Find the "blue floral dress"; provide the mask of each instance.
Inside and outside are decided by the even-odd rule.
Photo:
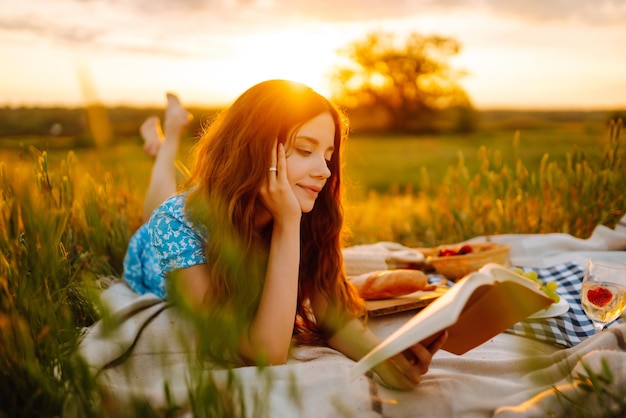
[[[178,269],[206,263],[205,248],[208,237],[204,229],[193,225],[185,215],[186,194],[182,193],[171,197],[154,210],[149,221],[140,227],[130,239],[129,246],[124,261],[124,278],[131,288],[140,294],[152,293],[162,298],[166,298],[166,277],[168,272]]]

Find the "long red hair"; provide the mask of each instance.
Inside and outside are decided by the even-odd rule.
[[[209,236],[206,251],[210,276],[209,291],[205,297],[213,321],[211,333],[223,331],[233,345],[239,332],[255,314],[263,286],[271,237],[271,224],[260,232],[255,229],[255,216],[260,207],[260,185],[266,180],[276,139],[288,149],[291,137],[302,124],[324,112],[331,114],[335,125],[334,152],[329,164],[331,176],[318,196],[311,212],[301,215],[301,248],[297,319],[294,331],[302,341],[320,342],[347,319],[363,314],[363,302],[349,283],[343,270],[342,245],[343,212],[341,182],[341,145],[347,134],[348,122],[342,113],[325,98],[307,86],[284,80],[270,80],[255,85],[242,94],[231,106],[216,117],[209,125],[194,148],[194,163],[189,180],[188,211],[192,219],[206,227]],[[328,311],[332,320],[319,325],[311,315],[308,302],[316,295],[321,295],[328,303]],[[224,359],[225,348],[233,359],[234,346],[225,346],[219,342],[219,336],[215,335],[207,350],[211,358]]]

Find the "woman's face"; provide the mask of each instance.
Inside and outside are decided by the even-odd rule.
[[[331,173],[328,166],[334,151],[335,123],[330,113],[325,112],[309,120],[298,129],[289,144],[286,155],[287,177],[293,191],[300,204],[303,213],[308,213],[313,209],[317,196],[324,186]]]

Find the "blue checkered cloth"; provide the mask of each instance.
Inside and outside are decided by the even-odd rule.
[[[541,319],[528,319],[518,323],[505,332],[530,338],[562,347],[573,347],[595,333],[592,321],[586,315],[581,305],[580,296],[581,287],[585,269],[575,262],[569,262],[552,266],[548,268],[541,268],[519,267],[524,271],[535,271],[542,282],[554,281],[558,284],[557,292],[569,305],[569,311],[557,317]],[[429,277],[431,283],[437,284],[442,278],[438,275],[433,275]],[[610,328],[624,322],[623,316],[610,324],[605,328]],[[448,281],[448,285],[453,286],[453,282]]]
[[[540,280],[544,282],[553,281],[558,284],[557,293],[571,305],[567,312],[557,317],[542,319],[529,319],[516,324],[506,332],[530,338],[565,347],[573,347],[595,333],[592,321],[587,317],[581,305],[580,296],[581,287],[585,269],[575,262],[569,262],[552,266],[548,268],[539,268],[519,267],[525,271],[536,271]],[[610,328],[624,322],[622,317],[606,326]]]

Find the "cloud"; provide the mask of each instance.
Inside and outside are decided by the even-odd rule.
[[[32,36],[38,38],[61,40],[70,43],[87,43],[92,42],[105,32],[104,30],[88,26],[60,24],[52,21],[34,19],[30,16],[18,15],[20,16],[6,17],[0,18],[0,28],[2,28],[2,32],[14,33],[19,35]]]
[[[432,13],[448,13],[468,11],[478,12],[487,11],[496,15],[502,15],[512,18],[540,22],[563,21],[575,21],[590,24],[606,24],[623,22],[626,17],[626,0],[505,0],[344,0],[340,1],[334,0],[181,0],[173,2],[166,0],[134,0],[136,10],[158,12],[170,12],[174,9],[183,12],[187,11],[220,13],[227,16],[240,13],[245,17],[247,13],[258,18],[264,17],[285,18],[303,17],[336,22],[341,21],[345,22],[394,18],[404,18],[408,16]],[[108,0],[115,4],[116,0]]]
[[[566,21],[572,21],[594,25],[623,23],[626,19],[626,0],[596,0],[592,1],[584,0],[508,0],[504,1],[498,0],[483,0],[484,6],[495,14],[501,14],[511,17],[539,22]]]
[[[227,33],[228,26],[222,14],[204,12],[204,16],[198,14],[198,10],[204,10],[207,0],[187,0],[179,2],[171,2],[175,7],[165,8],[170,2],[159,0],[147,2],[137,1],[130,3],[107,0],[79,1],[71,0],[48,2],[41,0],[41,4],[35,1],[17,3],[17,7],[0,14],[0,41],[9,42],[16,40],[63,45],[71,47],[84,47],[93,51],[103,49],[140,53],[174,55],[203,55],[196,45],[203,43],[188,43],[188,36],[203,37],[207,27],[218,31],[218,34]],[[214,36],[212,32],[208,32],[208,39]],[[224,31],[217,25],[224,25]]]
[[[216,41],[245,31],[293,26],[312,21],[342,23],[365,22],[374,23],[381,20],[402,19],[414,16],[453,14],[459,12],[483,13],[531,23],[576,22],[592,25],[607,25],[626,21],[626,0],[505,0],[282,0],[56,0],[52,2],[44,0],[32,0],[27,2],[18,2],[0,14],[0,36],[37,37],[45,41],[98,48],[112,48],[134,52],[189,55],[202,54],[201,48],[215,48]]]

